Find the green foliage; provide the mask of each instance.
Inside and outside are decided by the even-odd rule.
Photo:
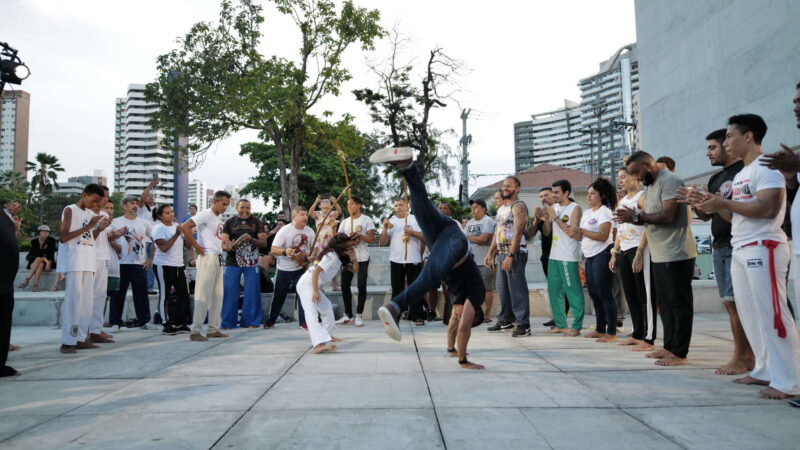
[[[8,170],[0,174],[0,187],[19,192],[27,192],[29,189],[29,185],[24,174],[12,170]]]
[[[111,195],[111,199],[113,202],[114,207],[113,216],[115,218],[123,215],[124,213],[121,202],[123,197],[124,197],[122,192],[113,192]]]
[[[45,201],[55,188],[59,187],[57,180],[59,172],[64,172],[64,168],[60,164],[56,156],[40,152],[35,155],[35,162],[27,161],[27,171],[33,172],[34,174],[30,184],[30,188],[36,199],[39,204],[39,221],[44,221],[43,210]]]

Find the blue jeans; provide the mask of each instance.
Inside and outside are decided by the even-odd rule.
[[[293,271],[286,271],[278,269],[276,274],[275,287],[270,308],[270,313],[266,323],[270,324],[274,324],[280,313],[284,304],[286,297],[291,286],[295,286],[306,269],[301,269]],[[298,310],[298,316],[301,325],[305,323],[305,314],[301,303],[297,300]]]
[[[424,236],[426,244],[430,249],[430,255],[417,278],[404,290],[392,299],[397,313],[408,309],[413,303],[421,302],[426,293],[439,287],[442,281],[445,281],[456,305],[468,297],[478,310],[484,299],[485,289],[477,267],[471,257],[454,271],[453,266],[468,253],[468,245],[466,237],[453,219],[440,213],[430,200],[423,181],[415,165],[401,171],[408,184],[413,214],[416,218]],[[475,266],[476,276],[458,276],[467,272],[467,266]],[[454,277],[452,272],[458,272]]]
[[[238,305],[240,289],[240,280],[244,275],[244,297],[241,315],[241,327],[260,326],[262,319],[262,311],[258,266],[249,267],[225,266],[223,278],[224,290],[221,323],[222,328],[236,328],[238,323]]]
[[[603,334],[616,335],[617,310],[617,305],[612,293],[612,286],[614,274],[608,267],[610,259],[610,250],[612,246],[609,246],[600,253],[585,260],[585,268],[588,290],[594,306],[596,319],[596,331]]]

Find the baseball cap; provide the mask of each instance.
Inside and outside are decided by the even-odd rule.
[[[481,206],[485,209],[487,209],[487,205],[486,205],[485,201],[484,201],[480,199],[475,199],[473,200],[469,200],[469,204],[472,205],[476,203]]]
[[[45,225],[40,225],[37,229],[37,231],[45,231],[50,232],[51,230],[49,226]]]

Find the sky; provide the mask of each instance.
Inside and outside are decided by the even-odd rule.
[[[422,68],[428,53],[436,45],[465,66],[452,101],[432,117],[436,128],[455,130],[446,142],[455,149],[461,134],[461,108],[473,109],[466,127],[473,140],[470,149],[470,192],[514,172],[513,123],[528,120],[530,115],[563,107],[563,99],[580,100],[578,80],[596,73],[599,64],[623,45],[636,41],[633,0],[494,1],[456,0],[390,2],[377,0],[355,0],[356,5],[380,10],[382,26],[396,29],[410,41],[402,57]],[[156,79],[156,57],[170,51],[195,22],[218,20],[219,0],[140,0],[133,2],[93,0],[0,0],[0,39],[15,47],[32,72],[20,88],[31,93],[29,160],[40,151],[58,156],[67,176],[89,175],[98,168],[111,178],[113,166],[115,98],[125,96],[128,83],[145,83]],[[351,90],[377,85],[367,63],[384,57],[388,50],[388,41],[379,41],[373,53],[352,46],[342,59],[353,76],[342,88],[340,97],[327,98],[310,112],[332,111],[335,117],[348,113],[355,117],[357,126],[364,131],[375,129],[364,106],[355,100]],[[240,144],[258,139],[255,132],[245,130],[217,144],[200,167],[191,173],[189,178],[202,180],[212,189],[245,183],[258,172],[248,158],[239,156]],[[294,58],[299,48],[299,35],[289,17],[280,15],[271,3],[264,1],[265,19],[261,49],[264,54]],[[458,184],[434,189],[456,197]]]

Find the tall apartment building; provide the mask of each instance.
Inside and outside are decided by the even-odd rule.
[[[74,177],[69,177],[67,182],[59,182],[59,188],[54,190],[54,194],[59,194],[78,195],[82,193],[87,184],[96,183],[104,186],[108,186],[108,181],[107,177],[103,175],[103,170],[93,170],[93,175],[89,175]]]
[[[207,208],[208,200],[208,191],[205,183],[199,180],[193,179],[188,185],[188,203],[193,204],[198,206],[198,211]]]
[[[4,90],[0,96],[0,173],[12,170],[26,175],[26,165],[28,157],[29,114],[30,110],[30,95],[27,91],[15,90]]]
[[[115,163],[114,170],[115,190],[128,195],[139,195],[147,186],[155,173],[159,176],[159,183],[151,192],[158,203],[173,203],[173,178],[174,174],[172,152],[162,147],[160,142],[163,137],[162,133],[151,128],[148,123],[150,117],[158,106],[147,103],[144,98],[145,84],[129,84],[126,98],[116,98],[115,153]]]
[[[613,176],[612,168],[618,168],[624,156],[640,148],[641,139],[638,123],[638,98],[639,82],[636,44],[630,44],[619,49],[607,60],[600,64],[598,73],[580,80],[578,85],[581,90],[581,104],[565,100],[565,106],[557,110],[532,115],[531,120],[515,123],[515,164],[517,172],[546,163],[583,171],[591,174]]]
[[[529,168],[547,163],[580,170],[585,164],[582,148],[583,137],[581,125],[582,118],[580,105],[575,102],[565,99],[563,108],[553,111],[532,115],[530,121],[515,123],[515,172],[519,173]]]

